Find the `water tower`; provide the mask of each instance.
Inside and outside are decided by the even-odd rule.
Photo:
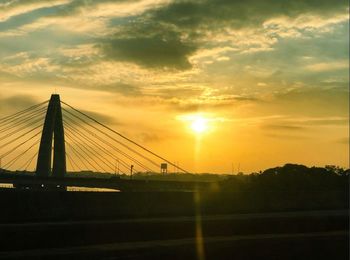
[[[161,165],[160,169],[161,167],[161,173],[163,174],[167,174],[167,163],[161,163],[160,167]]]

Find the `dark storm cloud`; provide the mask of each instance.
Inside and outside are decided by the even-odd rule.
[[[317,14],[325,16],[333,16],[336,12],[344,11],[348,4],[345,0],[334,1],[324,0],[283,1],[277,0],[248,0],[244,1],[232,0],[200,1],[175,1],[167,5],[155,5],[153,9],[144,12],[135,17],[117,18],[115,23],[111,18],[109,24],[111,30],[117,29],[118,32],[103,39],[95,39],[106,59],[117,61],[123,61],[132,62],[148,68],[169,68],[183,70],[191,68],[188,57],[203,45],[203,37],[206,32],[215,32],[229,28],[236,29],[254,27],[261,27],[264,22],[271,18],[281,16],[296,17],[301,14]],[[41,17],[66,16],[82,15],[86,12],[93,11],[96,5],[119,2],[131,3],[130,1],[92,0],[74,0],[64,4],[43,7],[11,17],[8,21],[0,24],[0,28],[7,29],[14,28],[32,22]],[[43,3],[47,1],[13,1],[8,5],[7,9],[31,3]],[[67,61],[67,65],[79,66],[81,61],[77,62]]]
[[[180,35],[174,32],[167,32],[163,34],[157,34],[149,36],[143,35],[139,36],[135,35],[127,38],[118,38],[118,35],[110,39],[104,40],[99,46],[105,55],[106,59],[120,61],[133,62],[146,67],[161,68],[167,67],[168,68],[173,68],[181,70],[187,69],[191,67],[187,57],[197,49],[193,44],[191,44],[184,42],[180,39]]]
[[[111,28],[115,24],[119,32],[113,36],[101,41],[100,47],[107,58],[112,60],[133,62],[146,67],[161,68],[166,67],[182,70],[192,68],[187,58],[201,46],[204,35],[200,30],[211,31],[219,31],[226,28],[239,29],[253,27],[261,27],[263,23],[269,19],[283,15],[291,17],[295,17],[304,13],[328,16],[333,15],[337,11],[344,11],[347,6],[347,1],[342,0],[337,2],[308,0],[302,1],[290,1],[270,0],[266,1],[254,0],[243,1],[227,0],[219,1],[177,1],[161,7],[155,8],[129,20],[126,24],[111,23]]]
[[[327,0],[300,0],[292,1],[270,0],[247,0],[243,1],[239,0],[194,0],[190,1],[176,0],[165,6],[155,8],[146,14],[151,14],[154,20],[167,22],[178,25],[192,27],[197,25],[214,21],[229,21],[240,27],[248,25],[253,25],[273,16],[280,15],[284,15],[292,17],[304,13],[316,13],[324,15],[329,15],[341,9],[348,7],[348,1],[344,0],[331,1]],[[127,3],[140,2],[139,0],[73,0],[67,3],[58,5],[60,9],[56,11],[56,15],[70,15],[78,13],[85,8],[94,8],[97,4],[123,2]],[[26,0],[24,1],[10,1],[1,8],[5,11],[27,5],[46,3],[50,6],[53,2],[49,0]]]
[[[169,23],[188,28],[192,28],[205,25],[211,27],[218,23],[224,23],[235,28],[240,28],[260,25],[265,21],[270,18],[283,15],[291,17],[295,17],[303,13],[309,13],[325,15],[333,15],[335,11],[345,10],[348,5],[348,1],[344,0],[337,1],[321,0],[286,1],[274,0],[268,0],[264,1],[258,0],[248,0],[244,1],[238,0],[219,0],[215,1],[176,1],[163,8],[152,11],[153,19],[159,21]]]

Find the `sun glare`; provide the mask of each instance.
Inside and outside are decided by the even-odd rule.
[[[205,118],[201,117],[197,117],[192,121],[191,126],[192,131],[199,134],[205,132],[207,129],[208,128],[207,121]]]
[[[213,123],[216,119],[211,116],[213,115],[202,113],[198,113],[196,114],[191,114],[181,115],[177,116],[177,120],[184,122],[187,129],[198,136],[199,136],[208,132],[212,131],[213,127]]]

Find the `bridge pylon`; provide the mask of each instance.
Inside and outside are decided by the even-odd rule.
[[[53,152],[52,176],[57,177],[64,177],[66,173],[66,160],[65,151],[64,130],[63,126],[61,106],[60,97],[58,94],[52,94],[48,105],[41,137],[36,169],[36,176],[43,177],[47,177],[51,175],[51,167],[52,149]],[[53,150],[52,147],[52,141],[53,143]]]

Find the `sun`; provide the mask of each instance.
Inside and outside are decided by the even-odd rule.
[[[195,114],[189,114],[181,115],[177,116],[177,120],[179,120],[185,123],[186,128],[194,134],[198,136],[198,137],[212,131],[213,127],[213,119],[210,115],[203,113],[199,113]]]
[[[192,130],[193,131],[198,134],[200,134],[204,132],[208,129],[208,123],[206,119],[202,117],[198,116],[199,117],[194,118],[190,126]]]

